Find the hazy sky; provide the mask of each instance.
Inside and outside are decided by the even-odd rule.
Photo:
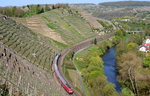
[[[64,3],[95,3],[95,4],[103,2],[114,1],[130,1],[128,0],[0,0],[0,6],[20,6],[30,4],[49,4]],[[150,0],[129,0],[132,1],[150,1]]]

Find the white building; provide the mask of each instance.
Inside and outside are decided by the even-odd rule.
[[[139,51],[146,52],[147,52],[146,49],[147,48],[143,46],[141,47],[140,47]]]

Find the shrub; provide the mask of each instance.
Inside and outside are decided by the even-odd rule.
[[[143,61],[144,64],[144,67],[146,67],[150,68],[150,56],[148,56],[144,59],[144,63]]]
[[[122,91],[123,96],[135,96],[133,92],[128,88],[123,88]]]

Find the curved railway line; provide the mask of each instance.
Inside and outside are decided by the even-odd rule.
[[[96,42],[98,42],[109,38],[115,35],[113,34],[115,33],[110,33],[103,36],[94,38],[87,40],[86,40],[82,42],[72,46],[72,47],[66,49],[60,53],[58,53],[55,58],[54,62],[53,66],[54,64],[53,68],[54,67],[55,74],[58,80],[67,92],[69,93],[69,90],[68,92],[64,86],[65,85],[61,83],[64,83],[66,84],[66,86],[69,84],[65,78],[63,74],[62,69],[63,61],[66,55],[71,51],[75,52],[75,53],[82,49],[86,48],[94,44],[96,39]],[[80,96],[82,95],[78,92],[72,87],[71,89],[73,89],[73,92],[71,93],[74,93],[69,95],[73,96]],[[58,70],[56,68],[57,66]],[[59,56],[57,55],[59,54]],[[57,64],[56,62],[57,60]],[[59,75],[61,76],[58,76]],[[70,85],[69,86],[70,88]]]

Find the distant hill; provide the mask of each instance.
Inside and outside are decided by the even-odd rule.
[[[88,12],[91,13],[89,12],[94,12],[92,11],[96,9],[96,7],[99,7],[95,4],[89,4],[83,3],[85,4],[70,4],[69,6],[73,8],[79,8],[83,9]]]
[[[95,9],[96,10],[92,12],[94,16],[107,19],[110,19],[118,17],[131,16],[136,16],[140,17],[139,16],[141,17],[141,13],[143,18],[143,12],[145,13],[149,13],[150,9],[149,11],[150,7],[150,2],[148,1],[142,1],[144,2],[138,1],[121,1],[119,2],[111,2],[101,3],[99,4],[99,8]]]
[[[116,7],[128,7],[141,6],[150,6],[150,2],[148,1],[121,1],[119,2],[110,2],[100,3],[99,5],[107,6]]]
[[[90,13],[94,15],[93,16],[105,19],[111,19],[117,17],[132,16],[137,16],[143,18],[143,17],[147,17],[149,16],[148,14],[150,11],[150,1],[122,1],[118,2],[111,2],[99,3],[98,5],[94,4],[96,5],[92,4],[78,4],[72,5],[70,6],[76,8],[80,8],[84,10],[85,10],[85,11]],[[145,13],[147,14],[143,14],[143,12]]]

